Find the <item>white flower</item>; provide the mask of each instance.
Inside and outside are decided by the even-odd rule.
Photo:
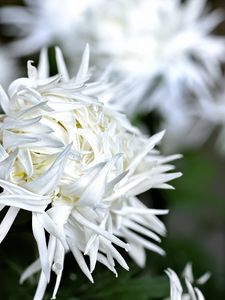
[[[0,99],[5,115],[1,115],[0,122],[1,152],[2,158],[0,165],[3,169],[0,184],[4,190],[0,197],[0,205],[11,207],[0,226],[0,231],[3,240],[10,228],[20,208],[32,211],[32,227],[39,251],[39,259],[26,270],[20,280],[23,281],[32,274],[41,270],[39,284],[34,299],[42,299],[52,270],[56,273],[57,277],[53,297],[55,298],[61,279],[65,253],[71,251],[84,274],[93,282],[92,273],[98,260],[116,274],[115,261],[128,270],[127,263],[114,245],[125,249],[141,267],[145,264],[145,248],[163,255],[164,251],[156,244],[166,232],[164,224],[158,219],[157,215],[167,214],[167,210],[156,210],[147,208],[136,196],[152,188],[172,188],[166,183],[182,174],[171,172],[174,168],[169,162],[180,157],[179,155],[164,157],[154,148],[162,139],[164,132],[159,133],[148,139],[129,123],[125,116],[105,105],[96,96],[102,89],[99,82],[95,83],[89,82],[88,66],[89,56],[88,46],[83,55],[82,62],[76,77],[70,79],[60,50],[56,48],[56,60],[60,74],[49,78],[46,50],[42,51],[38,70],[28,61],[28,78],[17,79],[9,86],[8,95],[1,89]],[[45,229],[50,234],[49,243],[45,239]],[[90,266],[85,261],[83,255],[89,256]]]
[[[205,0],[189,0],[182,3],[178,0],[156,1],[152,0],[126,1],[108,1],[102,10],[94,11],[92,23],[93,35],[97,37],[97,48],[96,53],[101,53],[102,57],[111,57],[113,61],[112,66],[121,74],[126,74],[130,76],[128,84],[130,92],[122,95],[119,99],[112,99],[114,104],[131,117],[135,116],[138,112],[144,113],[154,111],[160,116],[161,122],[159,126],[167,129],[167,135],[163,145],[165,151],[170,152],[182,147],[197,147],[203,144],[212,131],[212,125],[202,112],[202,104],[207,105],[210,92],[221,79],[221,72],[220,65],[224,61],[225,43],[224,37],[220,37],[210,33],[224,17],[221,11],[208,12],[205,8]]]
[[[189,262],[185,267],[183,274],[187,290],[187,292],[183,293],[183,289],[181,285],[180,281],[176,273],[172,270],[168,268],[165,273],[169,276],[170,282],[170,300],[203,300],[205,299],[201,291],[197,287],[193,287],[194,278],[193,277],[192,266]],[[210,277],[210,273],[208,272],[203,275],[195,282],[199,285],[200,285],[204,284]]]
[[[224,52],[225,44],[224,39],[210,34],[210,33],[223,18],[221,12],[216,11],[207,15],[204,12],[205,0],[196,1],[190,0],[183,4],[179,0],[160,1],[148,0],[130,1],[123,0],[119,1],[106,1],[102,10],[96,9],[93,15],[93,35],[97,36],[98,46],[98,51],[102,54],[111,55],[114,59],[115,68],[127,74],[132,74],[135,78],[139,74],[142,81],[144,78],[152,80],[157,76],[162,76],[163,83],[159,90],[164,89],[165,102],[168,97],[168,93],[173,93],[173,97],[188,89],[197,94],[200,93],[199,89],[203,89],[211,84],[211,79],[216,80],[220,74],[218,70],[221,61],[224,61]],[[146,103],[145,107],[152,106],[154,103]]]

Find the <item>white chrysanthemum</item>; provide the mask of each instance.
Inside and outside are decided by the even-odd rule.
[[[130,124],[123,115],[106,106],[94,96],[100,90],[99,83],[89,83],[88,66],[89,54],[88,46],[84,53],[81,66],[75,78],[69,79],[60,49],[56,49],[56,59],[61,75],[49,78],[46,51],[42,52],[38,70],[28,62],[28,78],[22,78],[15,81],[9,86],[8,97],[2,89],[0,97],[5,114],[0,116],[1,160],[0,186],[4,189],[0,196],[0,207],[10,206],[8,211],[0,226],[1,241],[5,237],[20,209],[24,209],[32,212],[32,227],[34,236],[37,242],[40,258],[26,270],[21,279],[22,281],[35,272],[41,270],[41,275],[37,291],[34,299],[42,299],[50,276],[51,268],[57,275],[56,285],[53,295],[54,299],[58,289],[62,273],[65,253],[71,250],[79,266],[89,279],[93,281],[91,274],[98,260],[116,274],[114,259],[124,268],[128,269],[126,262],[115,246],[124,248],[141,267],[145,264],[145,248],[163,255],[164,251],[156,244],[165,233],[165,226],[156,216],[168,211],[149,209],[135,196],[152,188],[171,188],[166,182],[180,176],[180,173],[166,173],[174,169],[168,162],[180,156],[162,157],[154,148],[163,137],[163,133],[157,134],[148,139]],[[45,238],[45,229],[51,235],[47,246]],[[90,267],[84,260],[84,254],[90,257]]]
[[[173,270],[169,269],[166,270],[166,274],[169,276],[170,282],[170,298],[167,300],[203,300],[205,299],[201,291],[197,287],[193,287],[194,279],[192,270],[192,266],[189,262],[185,267],[183,274],[183,275],[185,282],[187,291],[185,292],[184,293],[179,279],[177,275]],[[200,285],[204,284],[210,277],[210,273],[208,272],[195,281],[199,285]]]
[[[224,39],[209,34],[222,19],[222,13],[217,11],[210,14],[204,14],[205,0],[196,1],[190,0],[183,4],[178,0],[159,1],[149,0],[130,1],[126,0],[120,1],[106,1],[102,10],[96,10],[93,14],[93,22],[92,26],[94,34],[97,38],[99,53],[103,54],[110,55],[114,58],[114,66],[119,70],[135,77],[139,75],[143,81],[143,77],[153,80],[156,76],[162,76],[163,83],[159,86],[160,93],[164,90],[165,101],[168,97],[168,92],[173,97],[181,95],[187,89],[197,94],[202,93],[201,90],[210,85],[212,80],[216,80],[220,74],[218,69],[221,61],[224,61],[224,54],[225,44]],[[143,103],[143,108],[151,107],[154,103]]]
[[[182,4],[180,0],[156,1],[152,0],[122,1],[108,1],[102,10],[97,10],[93,16],[93,23],[91,27],[97,39],[97,52],[113,59],[113,67],[123,74],[130,74],[130,87],[131,93],[127,93],[118,100],[113,98],[113,104],[118,106],[132,117],[139,112],[144,113],[155,110],[162,120],[159,127],[167,129],[167,138],[164,142],[164,149],[169,152],[181,147],[199,147],[211,133],[212,127],[201,110],[202,104],[208,102],[209,91],[221,80],[220,64],[224,61],[225,41],[223,37],[216,36],[210,33],[223,18],[222,12],[215,11],[208,14],[205,8],[206,0],[189,0]],[[201,112],[197,116],[196,111]]]
[[[216,83],[221,80],[221,74],[220,65],[224,58],[225,43],[224,38],[218,37],[210,33],[223,18],[222,13],[217,11],[206,14],[205,5],[206,0],[189,0],[182,4],[180,0],[156,1],[152,0],[126,1],[108,1],[103,10],[99,10],[94,14],[92,27],[98,42],[97,52],[114,58],[113,63],[114,68],[134,78],[127,83],[132,93],[127,93],[118,99],[113,98],[113,104],[118,106],[128,114],[132,116],[140,112],[147,112],[156,110],[162,121],[159,127],[167,129],[167,135],[164,141],[164,149],[170,152],[179,147],[198,147],[205,141],[212,131],[212,125],[203,113],[202,105],[208,105],[209,92]]]

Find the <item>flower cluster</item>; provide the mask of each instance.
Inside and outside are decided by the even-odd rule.
[[[171,188],[167,182],[181,175],[172,171],[173,167],[169,162],[180,157],[179,155],[164,157],[154,148],[162,140],[163,132],[148,138],[142,134],[128,122],[125,116],[106,105],[96,96],[100,89],[101,82],[90,82],[88,70],[89,48],[87,47],[84,52],[81,64],[76,76],[70,79],[60,49],[56,48],[56,60],[60,75],[49,77],[46,49],[42,51],[39,65],[36,69],[29,60],[28,65],[28,78],[17,79],[9,86],[8,95],[1,88],[0,93],[1,104],[5,114],[0,116],[0,185],[4,191],[0,194],[0,206],[9,208],[0,226],[0,240],[4,240],[20,209],[29,210],[32,214],[32,231],[38,247],[39,257],[22,275],[21,282],[40,269],[41,273],[37,290],[34,299],[42,299],[52,270],[57,276],[53,297],[55,298],[61,279],[65,255],[69,250],[86,276],[93,282],[92,273],[98,260],[116,274],[115,260],[124,268],[129,269],[117,247],[124,248],[140,267],[145,265],[145,248],[163,255],[164,251],[156,244],[165,233],[165,227],[156,215],[166,215],[167,211],[147,208],[136,196],[152,188]],[[84,255],[89,256],[90,266],[87,265]],[[48,243],[46,240],[45,232],[49,233]]]

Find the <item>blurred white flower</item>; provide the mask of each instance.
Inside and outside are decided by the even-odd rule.
[[[79,53],[87,41],[92,45],[95,65],[103,67],[110,64],[116,75],[117,80],[128,78],[123,84],[122,91],[126,89],[126,93],[122,92],[121,97],[113,97],[109,99],[111,103],[131,117],[135,116],[139,113],[157,112],[162,120],[161,127],[167,129],[167,139],[164,144],[166,149],[171,152],[176,148],[182,146],[197,146],[202,144],[209,135],[211,128],[202,114],[198,119],[194,111],[199,110],[199,102],[205,99],[210,91],[220,79],[221,75],[220,64],[225,60],[225,39],[212,33],[215,28],[224,18],[222,11],[211,12],[205,8],[207,0],[188,0],[184,2],[180,0],[94,0],[77,1],[65,0],[62,6],[60,0],[34,1],[26,0],[27,7],[6,7],[1,9],[1,23],[14,25],[8,28],[8,32],[19,38],[10,44],[8,50],[12,54],[18,56],[27,54],[38,50],[44,45],[60,44],[65,51],[70,67],[74,67],[74,52]],[[181,137],[186,136],[185,142]]]
[[[201,109],[203,104],[207,105],[210,93],[221,80],[221,64],[224,60],[225,46],[225,39],[211,33],[224,17],[222,11],[207,12],[205,8],[206,0],[189,0],[182,3],[178,0],[159,1],[149,0],[130,1],[123,0],[119,1],[108,1],[102,10],[96,10],[93,16],[92,26],[94,34],[97,38],[97,46],[96,53],[101,53],[102,57],[111,57],[113,61],[113,68],[118,70],[120,74],[125,74],[130,76],[128,84],[128,92],[121,97],[113,100],[114,104],[131,117],[141,113],[156,112],[160,118],[160,128],[167,128],[167,138],[164,142],[164,149],[169,152],[182,147],[197,147],[203,144],[211,133],[213,128]]]
[[[187,292],[184,292],[179,279],[176,273],[172,270],[168,268],[165,273],[169,276],[170,282],[170,296],[169,300],[203,300],[205,299],[201,291],[197,287],[193,287],[194,279],[192,269],[192,264],[188,263],[185,268],[183,274],[184,279],[185,281]],[[199,285],[200,285],[204,284],[210,277],[210,273],[208,272],[195,281]]]
[[[164,157],[154,148],[163,138],[163,131],[148,139],[129,123],[125,116],[99,101],[96,95],[102,90],[99,82],[93,83],[89,82],[88,66],[89,56],[88,46],[83,55],[82,62],[76,77],[69,79],[67,70],[60,49],[56,48],[56,59],[60,75],[49,77],[46,49],[42,51],[38,70],[28,61],[28,78],[20,78],[13,82],[8,89],[8,96],[1,88],[0,97],[5,114],[0,116],[1,149],[0,174],[0,185],[3,189],[0,199],[1,208],[10,207],[0,226],[1,241],[5,237],[20,209],[32,211],[32,227],[39,251],[39,259],[30,266],[21,277],[21,282],[34,273],[41,270],[41,275],[34,299],[42,299],[52,270],[57,276],[53,299],[55,299],[62,275],[65,253],[71,251],[84,274],[93,282],[92,273],[98,260],[116,274],[115,261],[128,270],[127,263],[114,245],[125,249],[140,266],[145,265],[145,248],[163,255],[164,251],[156,244],[166,232],[164,224],[158,219],[157,215],[167,214],[166,210],[148,209],[136,196],[152,188],[172,188],[167,182],[182,175],[171,170],[175,169],[169,162],[180,157],[179,155]],[[45,229],[51,235],[47,244],[45,236]],[[90,266],[86,262],[83,255],[89,256]]]
[[[164,101],[167,101],[169,94],[174,97],[183,95],[182,93],[188,90],[198,94],[203,92],[205,88],[211,85],[220,75],[219,68],[221,61],[224,61],[225,39],[209,33],[223,20],[223,14],[217,11],[207,14],[205,12],[205,0],[196,1],[194,0],[189,0],[182,4],[179,0],[160,1],[148,0],[141,0],[135,1],[121,0],[119,1],[105,1],[104,6],[101,10],[96,9],[93,14],[93,23],[91,27],[97,40],[98,53],[110,55],[114,58],[114,67],[119,70],[135,77],[140,76],[140,82],[144,78],[152,80],[158,76],[162,77],[159,89],[164,91]],[[153,103],[143,103],[144,110],[148,106],[152,107]],[[151,82],[145,82],[148,88]],[[145,102],[149,102],[147,98]]]

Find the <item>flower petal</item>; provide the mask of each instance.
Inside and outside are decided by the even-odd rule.
[[[55,161],[49,169],[43,174],[35,180],[24,185],[25,187],[31,191],[35,192],[42,195],[47,194],[54,190],[59,181],[64,170],[64,167],[69,155],[72,145],[73,144],[70,144],[60,153]]]

